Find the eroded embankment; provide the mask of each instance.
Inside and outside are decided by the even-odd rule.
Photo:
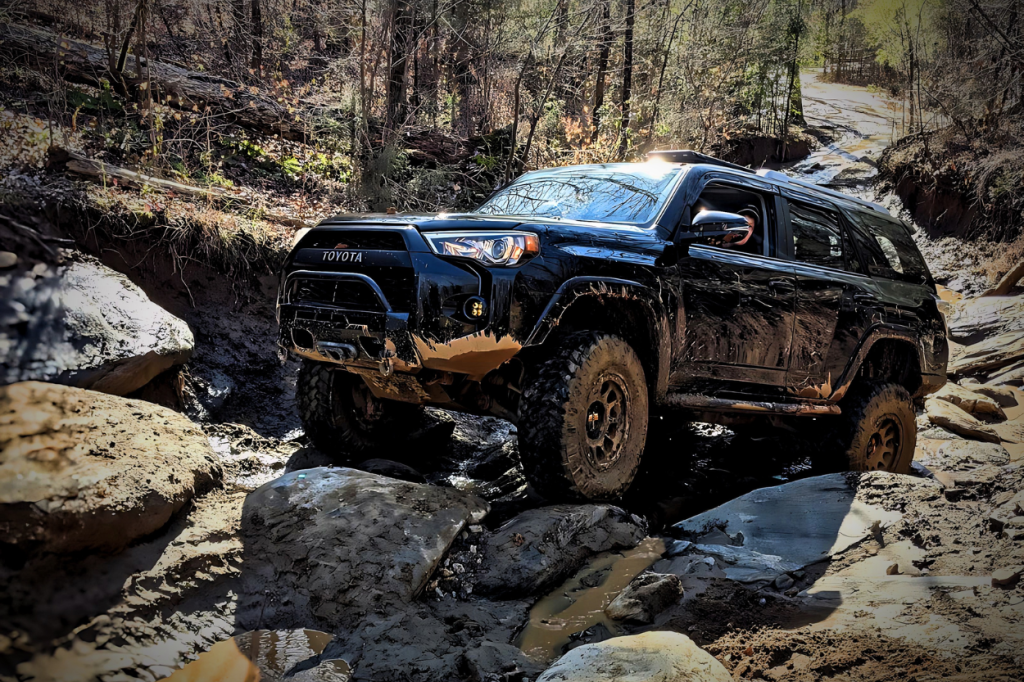
[[[883,182],[882,191],[889,189],[897,194],[916,222],[927,229],[931,236],[957,236],[966,238],[1011,241],[1018,239],[1024,226],[1024,141],[1016,133],[974,134],[970,139],[957,127],[950,126],[939,130],[909,135],[885,150],[879,161],[879,175]]]

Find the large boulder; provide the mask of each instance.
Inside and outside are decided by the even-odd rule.
[[[635,547],[646,536],[646,525],[642,519],[611,505],[556,505],[527,511],[516,516],[484,540],[481,546],[483,561],[476,578],[475,591],[480,594],[521,597],[536,594],[561,581],[580,568],[589,556],[609,550]]]
[[[467,524],[479,522],[490,509],[484,501],[458,490],[402,481],[353,469],[321,467],[289,473],[260,487],[247,498],[242,514],[242,536],[244,547],[243,595],[238,617],[245,627],[295,627],[300,624],[321,626],[331,630],[357,625],[363,616],[393,604],[409,603],[419,595],[451,545]]]
[[[193,336],[187,324],[150,301],[143,291],[121,274],[93,260],[69,263],[49,273],[9,273],[0,277],[0,381],[7,383],[34,380],[55,382],[116,395],[125,395],[139,389],[164,370],[188,360],[193,350]]]
[[[27,550],[66,552],[85,550],[115,551],[161,528],[189,499],[215,485],[223,474],[206,436],[184,416],[153,404],[55,384],[28,382],[0,387],[0,541]]]
[[[731,682],[732,676],[721,663],[683,634],[672,632],[647,632],[639,635],[615,638],[601,642],[578,647],[565,655],[539,677],[537,682],[623,682],[627,680],[639,682]]]

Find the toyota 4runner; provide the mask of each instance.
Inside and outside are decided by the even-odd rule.
[[[908,471],[916,443],[914,400],[943,386],[948,356],[947,333],[932,278],[906,226],[875,204],[768,171],[753,171],[689,151],[654,152],[646,162],[565,167],[526,173],[469,213],[426,215],[392,214],[335,217],[300,235],[285,265],[278,297],[281,346],[302,358],[297,400],[308,435],[321,450],[349,452],[400,445],[424,405],[501,417],[517,424],[520,456],[531,485],[550,499],[615,499],[629,488],[643,453],[651,411],[681,410],[690,419],[740,425],[812,426],[822,435],[819,449],[853,470]]]

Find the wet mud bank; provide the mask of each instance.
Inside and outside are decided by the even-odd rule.
[[[908,135],[884,151],[879,160],[881,190],[895,193],[914,220],[934,237],[949,236],[1005,242],[1019,238],[1022,226],[1021,212],[1024,202],[1020,189],[1024,172],[1024,142],[1003,136],[998,139],[970,142],[953,126],[938,130]]]

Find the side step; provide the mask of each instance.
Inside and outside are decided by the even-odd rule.
[[[813,416],[838,415],[842,412],[837,404],[830,405],[798,403],[764,402],[718,398],[697,394],[677,394],[668,394],[665,402],[672,407],[717,411],[753,412],[770,415]]]

